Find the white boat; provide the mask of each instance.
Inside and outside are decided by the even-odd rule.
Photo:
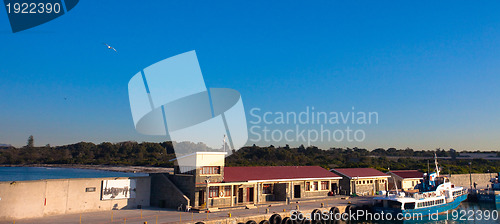
[[[462,187],[456,186],[450,182],[448,178],[444,176],[440,176],[440,170],[437,161],[437,157],[435,156],[436,173],[424,174],[420,184],[417,185],[413,191],[399,192],[396,188],[396,193],[392,194],[388,193],[384,196],[380,197],[375,197],[373,200],[373,210],[376,212],[392,213],[394,214],[401,213],[407,217],[415,217],[415,215],[428,216],[430,215],[443,213],[457,208],[461,202],[467,199],[468,191]],[[406,214],[411,214],[410,216],[406,216]]]

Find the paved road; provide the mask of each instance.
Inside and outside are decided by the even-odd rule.
[[[170,224],[191,222],[221,219],[228,217],[230,211],[233,217],[243,217],[261,214],[265,214],[266,207],[270,209],[270,213],[277,212],[289,211],[296,208],[296,205],[299,205],[300,210],[309,210],[319,208],[321,203],[324,203],[326,208],[337,206],[347,205],[349,201],[353,203],[364,203],[368,202],[368,198],[360,197],[347,200],[343,200],[338,197],[319,200],[309,201],[305,201],[298,203],[294,202],[290,205],[273,205],[269,207],[266,205],[261,205],[254,209],[234,209],[221,211],[213,213],[204,213],[182,212],[172,210],[149,208],[141,210],[137,209],[127,210],[118,210],[77,214],[59,215],[33,219],[14,220],[16,224],[53,224],[80,223],[85,224],[89,223],[96,224],[117,224],[121,223],[128,224],[142,224],[146,222],[149,224]],[[2,221],[0,224],[9,224],[14,223],[14,221]]]

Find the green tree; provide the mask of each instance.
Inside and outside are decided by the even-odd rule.
[[[29,148],[33,148],[34,146],[34,139],[33,135],[30,135],[28,138],[27,143],[27,147]]]

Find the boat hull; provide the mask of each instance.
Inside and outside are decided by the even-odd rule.
[[[440,205],[429,207],[414,209],[410,209],[404,210],[392,208],[376,207],[373,208],[375,212],[382,213],[391,213],[395,215],[402,213],[405,217],[428,216],[438,214],[445,213],[450,210],[456,209],[460,204],[462,202],[467,199],[467,194],[466,194],[459,196],[452,202]]]

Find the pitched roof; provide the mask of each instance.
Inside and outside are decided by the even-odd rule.
[[[224,167],[224,182],[258,181],[282,180],[317,179],[341,179],[341,177],[321,167],[317,166],[262,166],[258,167]]]
[[[418,171],[419,170],[391,170],[390,173],[394,173],[393,174],[398,176],[402,178],[421,178],[423,177],[423,173]]]
[[[342,175],[346,176],[350,178],[358,178],[377,177],[389,177],[389,175],[372,168],[342,168],[338,169],[334,169],[330,170],[333,171]]]

